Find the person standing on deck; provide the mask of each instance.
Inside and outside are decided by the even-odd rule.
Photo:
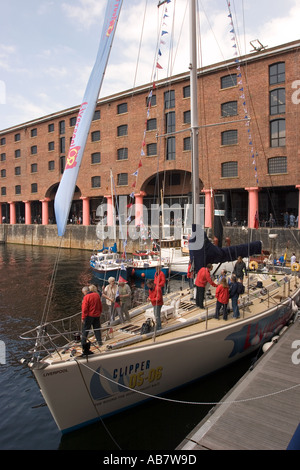
[[[189,261],[187,273],[187,277],[189,282],[190,294],[190,300],[193,300],[194,298],[194,272],[193,263],[190,261]]]
[[[296,257],[294,252],[291,257],[290,264],[291,262],[291,268],[296,262]]]
[[[233,270],[233,274],[237,275],[236,276],[236,278],[241,279],[242,282],[245,274],[247,277],[247,270],[245,262],[243,260],[242,256],[239,256]]]
[[[118,288],[117,284],[115,282],[115,278],[113,277],[109,277],[108,281],[108,285],[104,288],[102,295],[106,300],[106,303],[108,307],[109,313],[109,321],[112,322],[114,321],[115,313],[114,308],[115,300]]]
[[[158,284],[156,285],[155,285],[153,280],[148,280],[147,283],[149,290],[148,300],[150,300],[154,308],[154,313],[156,320],[157,331],[161,329],[161,310],[163,303],[163,298],[162,291]]]
[[[156,269],[156,271],[154,277],[154,284],[159,286],[161,288],[162,292],[163,293],[164,293],[164,289],[166,281],[166,279],[165,275],[161,270],[161,266],[157,266]]]
[[[229,299],[229,287],[226,278],[222,278],[221,282],[218,286],[215,294],[217,301],[216,303],[215,318],[219,320],[220,309],[223,308],[223,319],[227,321],[227,307]]]
[[[82,337],[81,341],[83,352],[85,352],[87,341],[88,334],[93,326],[95,336],[99,346],[102,346],[102,341],[100,327],[100,318],[102,311],[102,305],[101,301],[100,296],[97,292],[90,291],[88,287],[83,287],[82,292],[84,295],[82,303]]]
[[[203,309],[204,307],[203,303],[204,301],[204,296],[206,284],[209,283],[214,287],[217,287],[217,283],[216,285],[211,278],[210,273],[210,272],[213,268],[212,264],[208,264],[207,267],[203,267],[198,271],[195,283],[197,289],[196,292],[196,305],[201,308]]]
[[[240,317],[240,313],[238,303],[238,299],[240,294],[243,291],[244,287],[242,283],[238,282],[236,276],[232,273],[231,279],[231,283],[229,289],[229,297],[231,298],[232,304],[233,314],[233,318],[238,318]]]

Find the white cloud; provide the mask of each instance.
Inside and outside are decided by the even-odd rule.
[[[62,2],[62,8],[64,12],[69,18],[73,20],[78,24],[85,28],[89,28],[89,27],[100,19],[105,7],[105,2],[97,0],[79,0],[79,5],[75,6],[74,1],[70,3]]]
[[[287,13],[283,8],[281,17],[272,18],[268,21],[260,28],[259,35],[264,45],[271,47],[289,42],[295,40],[299,39],[300,34],[299,33],[300,5],[299,6],[298,1]]]
[[[5,20],[2,43],[0,47],[0,81],[6,85],[6,103],[0,105],[0,129],[14,125],[80,104],[96,57],[106,0],[64,0],[60,2],[52,0],[34,1],[38,6],[28,13],[27,2],[19,0],[17,17],[12,2],[3,2]],[[123,0],[123,5],[101,93],[102,97],[151,82],[156,71],[156,79],[188,71],[190,61],[188,32],[189,0],[173,0],[168,6],[169,14],[168,22],[169,41],[174,42],[171,55],[167,44],[160,59],[163,70],[155,70],[161,10],[157,8],[157,0],[148,0],[142,40],[141,35],[144,18],[145,1]],[[242,2],[231,0],[232,8],[242,54],[251,50],[250,41],[257,38],[265,45],[273,47],[299,38],[300,7],[297,0],[285,0],[284,5],[281,0],[246,0]],[[200,30],[202,34],[197,46],[202,59],[198,66],[212,64],[234,56],[231,39],[227,7],[225,0],[199,0],[201,15]],[[172,11],[175,4],[174,36],[172,32]]]

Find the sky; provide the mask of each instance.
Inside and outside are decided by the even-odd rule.
[[[96,58],[107,0],[0,0],[0,131],[16,125],[81,104],[89,76]],[[188,7],[189,0],[172,0],[168,5],[168,15],[165,19],[164,27],[167,32],[165,44],[160,44],[162,54],[158,57],[157,48],[161,40],[161,16],[164,7],[157,8],[158,0],[124,0],[108,65],[100,94],[100,98],[179,73],[189,71]],[[300,2],[294,0],[230,0],[230,6],[240,54],[252,52],[250,41],[257,39],[268,48],[299,39]],[[227,0],[198,0],[199,20],[198,66],[213,64],[234,56],[230,21]],[[157,69],[155,65],[158,58],[162,69]]]

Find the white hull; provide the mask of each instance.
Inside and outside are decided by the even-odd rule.
[[[286,324],[295,310],[295,305],[290,298],[283,303],[253,317],[242,320],[229,322],[223,326],[193,334],[181,332],[179,337],[164,340],[157,337],[155,342],[149,341],[122,349],[108,350],[100,354],[85,357],[79,357],[51,364],[44,368],[38,368],[46,363],[37,363],[33,370],[47,404],[61,432],[68,432],[92,422],[100,418],[123,410],[150,398],[157,396],[200,378],[234,362],[252,352]],[[293,297],[296,303],[300,303],[300,294],[297,288]]]
[[[175,258],[171,258],[169,262],[170,264],[171,273],[175,274],[186,275],[187,273],[189,261],[189,257],[187,256],[182,256],[178,255],[173,257]],[[220,274],[223,269],[227,270],[228,274],[232,273],[235,265],[236,261],[232,262],[224,262],[220,267],[218,264],[214,264],[213,267],[212,272],[216,277]],[[245,258],[244,260],[247,264],[248,260],[248,259]]]

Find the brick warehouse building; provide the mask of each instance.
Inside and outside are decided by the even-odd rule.
[[[299,146],[298,138],[300,93],[299,60],[300,40],[280,46],[256,51],[244,56],[202,68],[198,70],[199,148],[199,176],[202,202],[205,202],[205,226],[212,227],[212,209],[225,209],[225,219],[254,227],[256,213],[262,226],[267,224],[271,212],[275,220],[274,224],[283,226],[283,215],[286,211],[298,216],[300,179],[298,174]],[[95,220],[97,207],[107,201],[108,220],[111,224],[111,171],[113,176],[113,185],[118,196],[127,196],[128,204],[135,197],[136,222],[139,223],[139,208],[141,203],[148,207],[155,202],[161,203],[160,190],[164,187],[164,202],[169,205],[179,204],[183,207],[191,198],[190,105],[189,73],[184,73],[155,83],[148,119],[150,84],[99,99],[87,142],[69,218],[80,217],[86,226]],[[0,131],[0,197],[1,221],[13,224],[21,222],[47,224],[55,221],[53,203],[56,191],[64,169],[66,157],[79,110],[78,106]],[[141,157],[141,147],[145,153]]]

